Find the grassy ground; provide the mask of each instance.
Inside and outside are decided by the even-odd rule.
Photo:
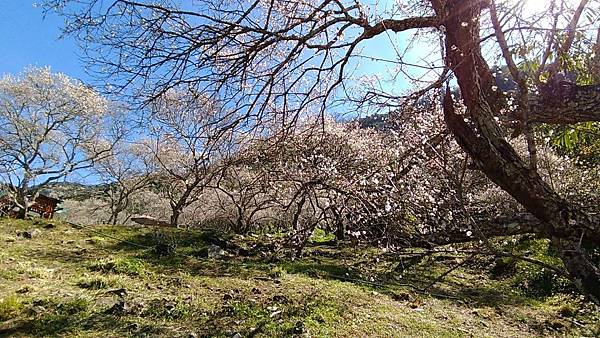
[[[534,298],[515,286],[513,279],[491,278],[489,267],[467,263],[448,274],[443,281],[431,285],[435,278],[465,258],[457,254],[440,254],[424,257],[412,254],[390,255],[376,249],[360,247],[336,248],[312,245],[303,258],[292,261],[265,248],[277,247],[278,239],[263,240],[256,237],[236,238],[231,239],[250,250],[248,254],[206,257],[208,241],[215,236],[207,233],[174,229],[162,229],[160,235],[151,229],[102,226],[84,228],[53,222],[54,227],[46,228],[47,222],[0,219],[0,336],[137,337],[165,336],[174,337],[462,337],[600,336],[600,316],[594,306],[581,300],[579,296],[563,294]]]

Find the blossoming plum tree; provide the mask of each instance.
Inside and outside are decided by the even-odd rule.
[[[19,216],[23,218],[41,190],[49,184],[66,177],[76,171],[90,168],[97,162],[109,157],[114,144],[121,136],[121,131],[114,112],[110,111],[108,102],[95,91],[87,86],[60,73],[53,73],[47,68],[31,68],[17,76],[8,75],[0,79],[0,146],[0,177],[7,183],[9,195],[19,209]]]

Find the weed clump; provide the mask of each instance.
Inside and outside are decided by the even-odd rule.
[[[152,251],[152,254],[158,257],[169,256],[175,253],[177,247],[177,243],[176,238],[167,235],[163,233],[154,233],[154,243]]]
[[[85,312],[89,307],[89,301],[84,298],[74,298],[74,299],[58,304],[57,309],[57,314],[62,315],[73,315],[77,314],[81,312]]]
[[[82,319],[90,313],[90,301],[85,298],[77,297],[66,301],[60,302],[50,298],[33,301],[33,304],[44,309],[35,320],[30,322],[27,331],[37,336],[53,336],[63,332],[67,332],[80,325]]]
[[[117,258],[111,258],[103,259],[97,262],[90,265],[89,268],[91,271],[95,271],[107,273],[108,272],[120,274],[134,275],[140,275],[144,274],[146,268],[146,264],[141,260],[136,258],[128,257],[119,257]]]
[[[83,277],[75,284],[79,287],[85,289],[97,290],[109,288],[119,286],[116,280],[111,278],[95,277]]]
[[[9,296],[6,298],[0,299],[0,321],[4,321],[16,317],[20,313],[23,308],[23,304],[19,298],[15,296]]]
[[[280,278],[284,276],[287,272],[284,267],[278,266],[274,266],[276,267],[272,267],[269,271],[269,276],[273,278]]]
[[[170,300],[166,298],[160,299],[154,299],[149,302],[145,315],[155,318],[176,319],[183,319],[187,317],[191,312],[191,308],[189,304],[179,299],[174,299]]]

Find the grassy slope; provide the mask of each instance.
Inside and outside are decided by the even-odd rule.
[[[156,242],[153,230],[102,226],[79,229],[57,222],[55,228],[43,229],[44,223],[0,219],[0,336],[88,336],[109,337],[132,336],[234,336],[279,337],[284,336],[341,337],[457,337],[598,336],[600,315],[576,297],[563,295],[538,300],[526,298],[505,282],[491,279],[478,267],[462,268],[453,271],[443,282],[427,289],[446,297],[435,297],[416,292],[404,284],[425,286],[430,282],[426,277],[438,274],[454,262],[441,258],[422,261],[406,269],[400,280],[397,273],[389,273],[397,263],[376,249],[357,248],[337,249],[313,246],[305,258],[295,261],[270,259],[268,255],[258,254],[248,258],[234,257],[202,258],[200,253],[205,245],[203,233],[166,229],[168,241],[178,243],[175,256],[159,257],[150,249],[117,242],[112,237],[125,238],[132,242],[150,246]],[[18,232],[38,227],[42,233],[32,239],[23,238]],[[341,281],[340,277],[376,281],[378,285],[361,283],[356,280]],[[114,289],[125,288],[127,293],[121,298]]]

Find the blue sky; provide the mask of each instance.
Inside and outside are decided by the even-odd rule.
[[[0,0],[0,49],[0,76],[9,73],[15,74],[20,72],[26,67],[31,65],[38,66],[50,66],[53,71],[64,73],[71,77],[80,79],[84,81],[89,80],[84,71],[84,67],[77,54],[79,50],[76,43],[73,39],[59,39],[63,19],[52,13],[45,17],[41,7],[34,7],[34,0]]]
[[[84,65],[79,58],[80,49],[73,38],[60,38],[61,33],[60,28],[63,24],[63,19],[54,13],[49,13],[45,18],[42,8],[34,6],[35,1],[39,2],[42,0],[0,0],[0,53],[0,76],[9,73],[15,74],[20,72],[28,66],[50,66],[54,72],[60,72],[88,83],[92,80],[84,71]],[[398,39],[397,35],[392,36],[381,36],[362,45],[364,54],[393,59],[395,54],[389,42],[389,38]],[[389,65],[375,64],[366,60],[360,60],[361,67],[356,74],[388,73],[390,70]],[[407,59],[414,59],[410,55]]]

